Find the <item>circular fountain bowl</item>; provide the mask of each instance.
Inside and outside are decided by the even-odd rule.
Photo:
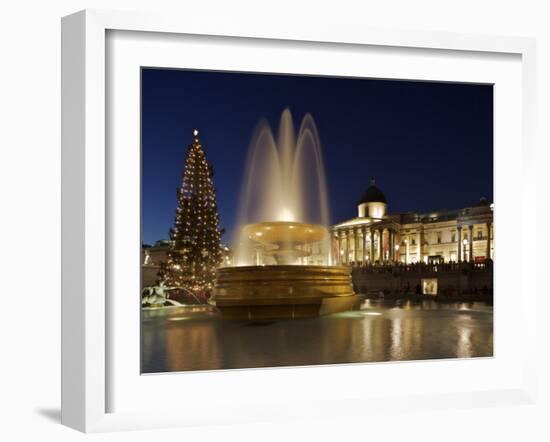
[[[334,266],[269,265],[263,266],[228,267],[218,269],[211,303],[219,309],[224,318],[258,320],[269,319],[314,317],[337,312],[352,310],[358,308],[362,297],[353,293],[350,268]]]
[[[264,255],[273,256],[278,265],[286,265],[299,264],[299,259],[310,255],[311,253],[303,249],[304,245],[323,241],[328,238],[328,231],[324,226],[297,222],[281,221],[270,221],[259,223],[245,225],[242,231],[248,238],[262,246]]]
[[[243,227],[243,231],[250,239],[265,245],[285,243],[296,244],[307,244],[322,241],[327,234],[327,230],[324,226],[320,225],[286,221],[271,221],[252,224],[248,224]]]

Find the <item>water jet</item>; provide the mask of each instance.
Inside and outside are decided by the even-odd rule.
[[[328,230],[328,200],[324,168],[319,137],[313,118],[308,113],[303,119],[296,137],[290,111],[286,108],[282,114],[276,141],[268,123],[262,120],[253,137],[248,153],[238,214],[237,230],[235,234],[233,266],[218,269],[211,302],[219,309],[224,318],[259,320],[285,318],[303,318],[350,310],[358,308],[362,297],[353,293],[350,268],[333,265],[331,242]]]

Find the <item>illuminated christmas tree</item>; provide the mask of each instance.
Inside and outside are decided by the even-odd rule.
[[[222,232],[219,226],[219,217],[213,180],[213,170],[207,160],[198,136],[199,131],[195,130],[193,140],[187,151],[181,186],[177,191],[178,206],[176,212],[174,227],[170,231],[171,244],[167,256],[167,262],[161,271],[165,284],[170,287],[188,289],[197,292],[206,292],[212,287],[216,269],[220,264],[222,257],[220,240]]]

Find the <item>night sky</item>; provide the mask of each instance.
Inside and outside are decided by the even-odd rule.
[[[222,227],[228,230],[222,241],[228,243],[233,230],[246,154],[253,132],[261,118],[266,118],[276,132],[281,113],[287,106],[291,109],[296,129],[307,112],[311,113],[315,120],[321,140],[326,171],[332,224],[357,216],[357,201],[369,184],[370,177],[375,177],[377,186],[386,194],[390,213],[460,208],[475,204],[483,196],[493,201],[493,87],[488,85],[378,80],[154,69],[142,69],[142,241],[151,244],[160,239],[167,239],[177,204],[175,190],[180,184],[185,152],[192,139],[192,130],[197,127],[208,159],[215,169],[214,179]]]

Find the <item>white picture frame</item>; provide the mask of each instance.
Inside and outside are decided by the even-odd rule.
[[[106,126],[108,93],[106,74],[108,52],[106,38],[107,32],[149,32],[185,36],[216,36],[221,38],[266,39],[287,43],[338,44],[340,48],[368,46],[381,49],[400,48],[473,53],[482,58],[486,54],[510,54],[521,58],[521,122],[521,136],[522,186],[517,190],[521,201],[520,220],[535,219],[535,193],[527,190],[535,188],[533,168],[534,150],[535,44],[533,39],[427,32],[362,29],[323,24],[301,27],[279,24],[269,27],[248,23],[220,23],[197,17],[184,23],[176,18],[135,13],[87,10],[63,18],[62,25],[62,350],[62,424],[87,432],[208,424],[212,420],[205,408],[198,407],[195,413],[169,412],[153,405],[150,410],[113,411],[109,403],[109,393],[113,387],[109,373],[113,357],[108,332],[113,323],[107,291],[109,283],[109,261],[108,246],[115,231],[108,227],[112,201],[109,192],[109,161]],[[433,409],[510,404],[532,403],[535,396],[535,350],[528,345],[519,357],[522,368],[522,378],[502,387],[458,392],[433,391],[423,394],[365,396],[339,396],[337,391],[325,397],[308,398],[308,408],[274,401],[271,407],[255,407],[254,398],[243,396],[233,409],[216,415],[217,422],[243,422],[301,417],[358,414],[380,411],[394,412],[411,408]],[[535,303],[536,290],[534,278],[529,277],[527,256],[536,256],[534,242],[522,241],[526,234],[521,230],[516,238],[523,247],[517,249],[522,265],[520,286],[523,303]],[[241,382],[248,382],[244,377],[255,378],[252,382],[264,383],[270,377],[286,375],[284,370],[237,371]],[[524,336],[534,336],[535,324],[524,317],[520,319]],[[293,370],[292,376],[299,376],[305,369]],[[162,384],[169,385],[174,378],[165,377]],[[351,368],[331,367],[332,372]],[[411,370],[418,363],[407,364]],[[230,376],[221,372],[218,377]]]

